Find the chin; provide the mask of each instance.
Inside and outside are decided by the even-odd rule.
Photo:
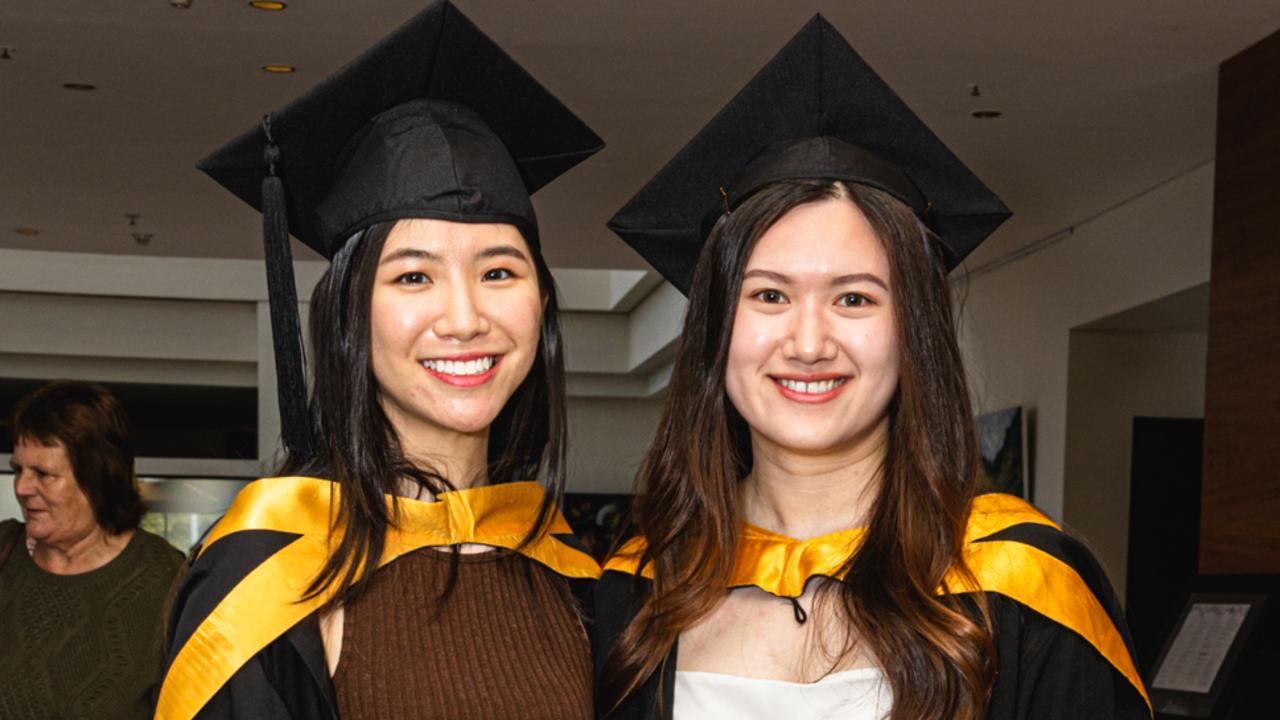
[[[458,412],[447,413],[434,422],[441,427],[453,432],[469,434],[481,432],[489,428],[496,419],[500,409],[485,408]]]
[[[463,434],[474,434],[482,432],[490,427],[494,418],[488,418],[483,420],[473,421],[463,420],[440,422],[441,426],[453,432]]]
[[[832,418],[827,418],[825,422],[794,422],[783,426],[773,423],[775,427],[768,428],[760,427],[754,428],[778,447],[790,451],[809,454],[837,453],[848,449],[867,437],[867,433],[850,433],[847,425],[841,423]]]
[[[829,428],[822,426],[806,427],[794,424],[784,427],[767,427],[753,426],[752,429],[780,448],[790,450],[812,452],[833,448],[837,445],[838,439],[830,437]]]
[[[37,542],[42,542],[52,533],[52,528],[48,528],[44,527],[38,523],[34,524],[28,522],[26,525],[26,536]]]

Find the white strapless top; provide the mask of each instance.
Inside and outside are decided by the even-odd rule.
[[[892,708],[892,691],[879,668],[861,668],[832,674],[812,684],[751,678],[699,671],[677,671],[674,692],[673,720],[769,719],[804,720],[883,720]]]

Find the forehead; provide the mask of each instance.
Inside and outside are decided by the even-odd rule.
[[[889,261],[884,246],[865,216],[850,200],[839,198],[832,198],[797,206],[789,211],[763,233],[747,262],[746,270],[764,269],[792,276],[833,276],[869,272],[888,280]]]
[[[466,223],[430,218],[413,218],[398,220],[388,235],[382,251],[382,257],[398,250],[415,249],[426,251],[443,258],[470,258],[477,252],[491,246],[506,245],[513,246],[527,254],[528,248],[523,236],[515,226],[502,223]]]
[[[59,467],[69,462],[65,445],[60,441],[55,439],[51,445],[46,445],[34,438],[27,436],[19,436],[15,442],[12,458],[16,464],[31,465],[38,465],[42,467]]]

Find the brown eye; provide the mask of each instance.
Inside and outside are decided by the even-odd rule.
[[[395,282],[399,284],[414,285],[418,285],[431,284],[431,278],[422,272],[415,271],[405,273],[397,277]]]
[[[841,296],[836,304],[843,307],[865,307],[873,304],[872,300],[866,296],[859,293],[851,293]]]
[[[755,292],[750,296],[766,304],[782,304],[786,302],[786,298],[781,292],[770,289],[766,289]]]
[[[513,272],[506,268],[496,268],[488,271],[483,275],[483,280],[488,281],[500,281],[515,278],[516,276]]]

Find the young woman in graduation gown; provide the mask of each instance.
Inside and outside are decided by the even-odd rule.
[[[1019,497],[977,494],[978,447],[945,274],[1009,215],[1001,203],[882,82],[823,18],[817,16],[610,223],[690,299],[659,430],[637,480],[636,536],[616,551],[596,589],[598,714],[618,718],[790,718],[1013,720],[1147,718],[1150,711],[1117,603],[1101,570],[1084,546]]]
[[[564,380],[554,283],[541,256],[530,194],[600,148],[601,140],[450,5],[432,5],[348,66],[202,163],[202,169],[264,213],[273,316],[287,458],[282,475],[248,484],[201,544],[177,593],[168,636],[168,663],[156,715],[161,718],[587,718],[593,713],[590,650],[578,597],[600,573],[555,508],[564,480]],[[296,312],[285,228],[332,261],[311,297],[310,328],[313,386],[307,411],[301,404]],[[550,492],[533,480],[542,470]]]

